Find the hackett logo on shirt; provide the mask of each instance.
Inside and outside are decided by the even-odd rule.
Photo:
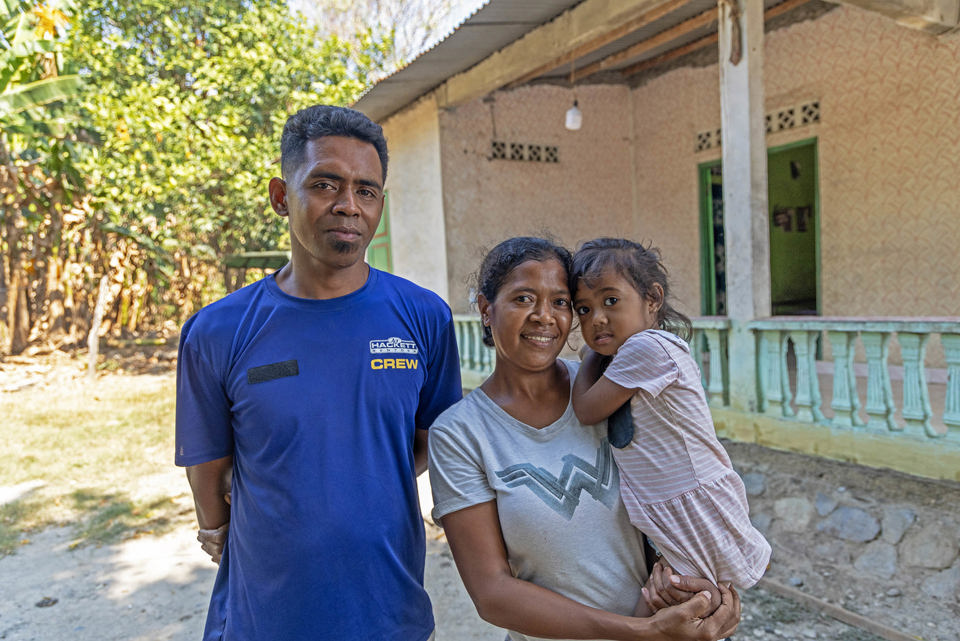
[[[418,347],[415,342],[397,337],[392,337],[387,339],[376,339],[370,341],[370,354],[377,354],[396,353],[405,354],[418,354]]]
[[[397,337],[393,337],[386,339],[370,340],[370,354],[418,354],[418,347],[415,342]],[[412,358],[372,358],[370,362],[371,369],[378,370],[405,369],[418,369],[418,359]]]

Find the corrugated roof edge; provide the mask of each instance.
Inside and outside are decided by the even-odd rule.
[[[419,52],[417,55],[404,65],[399,67],[387,75],[381,78],[367,88],[353,104],[354,106],[358,103],[372,90],[381,83],[391,78],[411,65],[422,57],[430,52],[453,35],[464,25],[477,15],[480,11],[490,4],[493,0],[484,0],[476,9],[441,37],[439,38],[428,47]]]

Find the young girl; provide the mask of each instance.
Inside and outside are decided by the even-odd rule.
[[[571,277],[571,291],[587,349],[573,389],[573,404],[577,416],[584,425],[599,423],[628,401],[632,417],[633,437],[612,451],[620,472],[620,491],[633,525],[647,535],[676,572],[749,588],[763,576],[772,549],[762,535],[750,524],[745,488],[716,436],[698,368],[686,341],[666,328],[690,336],[690,320],[667,304],[667,278],[658,251],[624,239],[601,238],[583,244],[575,255]]]

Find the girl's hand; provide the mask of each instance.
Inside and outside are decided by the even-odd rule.
[[[685,603],[663,609],[651,618],[655,633],[651,638],[666,641],[672,640],[695,641],[712,641],[730,636],[734,633],[739,623],[741,613],[739,596],[733,588],[724,583],[718,590],[721,597],[721,603],[712,614],[708,613],[711,608],[709,595],[705,592],[696,593]]]
[[[708,592],[710,596],[710,607],[709,612],[716,610],[721,601],[721,592],[714,584],[707,579],[676,574],[670,566],[661,558],[654,566],[646,584],[642,590],[644,598],[651,611],[655,612],[663,608],[687,602],[700,592]]]

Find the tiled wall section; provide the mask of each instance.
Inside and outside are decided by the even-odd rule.
[[[960,133],[960,33],[936,37],[905,28],[877,14],[843,6],[817,19],[767,34],[765,53],[766,112],[814,99],[820,102],[821,120],[816,124],[771,134],[766,141],[770,147],[816,136],[819,148],[821,215],[820,227],[822,312],[827,315],[939,316],[960,314]],[[694,153],[697,132],[720,127],[717,67],[678,69],[635,90],[634,102],[637,136],[638,231],[653,230],[649,235],[661,246],[686,308],[699,311],[697,164],[720,157],[718,148]]]
[[[579,242],[600,235],[628,235],[632,228],[633,191],[631,183],[629,89],[612,86],[578,89],[577,96],[584,120],[579,132],[564,129],[564,113],[573,104],[571,91],[547,85],[496,93],[492,103],[478,100],[441,114],[441,144],[449,281],[449,301],[455,312],[468,312],[469,277],[477,271],[483,252],[509,236],[550,234],[572,248]],[[511,143],[530,144],[557,148],[558,162],[491,159],[491,142],[506,142],[508,158]]]

